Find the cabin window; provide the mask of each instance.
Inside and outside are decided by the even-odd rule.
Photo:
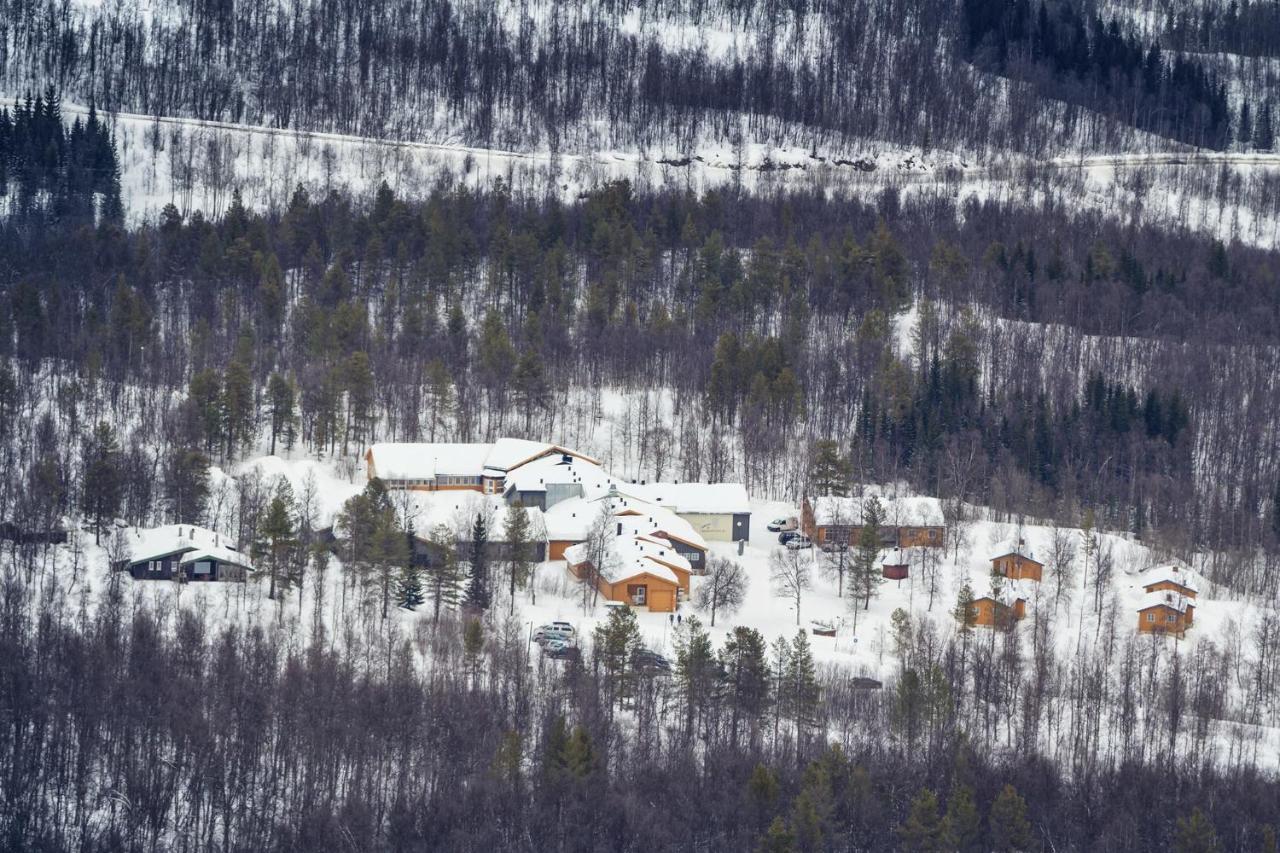
[[[147,570],[150,572],[159,572],[162,567],[162,562],[157,560],[148,560]]]
[[[211,573],[212,564],[211,561],[202,560],[194,563],[193,573],[197,575],[206,575]]]
[[[1147,613],[1146,618],[1148,623],[1155,623],[1155,613]]]
[[[1176,623],[1177,619],[1176,614],[1169,614],[1166,618],[1167,623]]]

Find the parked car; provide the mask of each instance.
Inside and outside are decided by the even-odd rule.
[[[572,660],[576,661],[581,659],[581,651],[577,646],[571,645],[561,645],[554,649],[546,648],[544,651],[547,657],[557,660]]]
[[[550,639],[542,644],[543,651],[549,653],[562,651],[572,645],[569,641],[562,639]]]
[[[796,531],[784,531],[779,534],[778,539],[780,544],[785,545],[792,540],[803,535]]]
[[[806,535],[797,535],[785,541],[785,547],[792,550],[797,550],[810,548],[814,547],[812,541]]]
[[[799,527],[799,520],[794,516],[775,519],[767,524],[767,530],[773,532],[796,531]]]
[[[568,622],[562,621],[555,621],[541,625],[537,628],[534,635],[535,641],[540,635],[551,634],[561,634],[572,638],[576,634],[575,629]]]
[[[670,674],[672,667],[670,662],[663,656],[647,649],[639,649],[632,655],[632,665],[640,671],[655,674]]]
[[[573,641],[573,633],[543,626],[536,631],[533,636],[533,641],[540,644],[555,640],[559,640],[569,642]]]

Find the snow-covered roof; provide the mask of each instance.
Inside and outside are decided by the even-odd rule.
[[[128,561],[135,562],[161,558],[175,553],[202,550],[229,554],[231,557],[218,557],[240,565],[249,566],[244,557],[235,550],[233,540],[209,529],[183,524],[171,524],[153,528],[131,528],[126,533],[129,549]]]
[[[392,442],[371,444],[367,453],[372,462],[374,474],[382,479],[399,480],[433,480],[440,476],[479,476],[483,474],[497,478],[501,477],[512,469],[551,453],[558,455],[570,454],[589,463],[595,462],[567,448],[548,443],[514,438],[501,438],[491,443],[440,443]]]
[[[230,548],[211,546],[190,551],[182,555],[180,559],[180,564],[185,564],[203,560],[213,560],[242,567],[252,571],[254,568],[250,562],[243,554]]]
[[[556,541],[579,541],[585,538],[592,524],[600,514],[602,504],[607,506],[616,524],[621,524],[624,535],[653,534],[666,539],[676,539],[689,546],[703,550],[707,548],[706,541],[689,522],[667,509],[621,494],[607,494],[602,497],[590,498],[580,497],[567,499],[550,507],[544,515],[548,539]]]
[[[745,486],[739,483],[656,483],[645,487],[653,497],[653,502],[679,513],[712,514],[741,514],[750,512],[750,502]]]
[[[606,488],[611,477],[593,462],[571,455],[565,460],[566,454],[555,453],[523,464],[505,475],[505,488],[525,492],[543,492],[548,484],[580,484],[585,487]]]
[[[408,493],[408,512],[415,536],[426,539],[437,525],[445,525],[461,538],[469,538],[471,525],[478,513],[485,512],[490,520],[489,541],[502,541],[504,519],[509,507],[500,496],[483,494],[475,491],[446,490],[442,491],[414,491]],[[540,540],[545,536],[546,524],[542,512],[536,507],[525,507],[530,521],[530,539]]]
[[[882,565],[887,566],[900,566],[909,564],[905,551],[899,548],[895,548],[885,551],[881,561]]]
[[[1139,612],[1161,606],[1172,609],[1183,614],[1189,606],[1194,606],[1194,602],[1186,596],[1170,590],[1163,590],[1154,592],[1145,593],[1140,601],[1138,608]]]
[[[923,497],[897,497],[877,496],[881,504],[882,514],[881,525],[885,527],[912,526],[942,526],[944,521],[940,503],[937,498]],[[860,525],[863,521],[863,505],[868,498],[852,497],[824,496],[813,498],[810,504],[814,512],[815,522],[818,526],[841,525]]]
[[[980,596],[975,597],[974,601],[986,599],[994,600],[1005,606],[1012,607],[1018,600],[1027,601],[1031,597],[1028,590],[1021,581],[1011,581],[1007,580],[999,584],[999,589]]]
[[[1033,551],[1027,546],[1025,542],[1016,540],[1007,540],[999,543],[992,549],[990,559],[995,560],[1006,556],[1013,555],[1020,556],[1031,561],[1042,564],[1035,556]]]
[[[689,564],[671,547],[624,534],[611,540],[603,566],[597,568],[602,578],[612,584],[618,583],[643,574],[648,574],[674,584],[680,583],[676,574],[668,564],[676,565],[687,572]],[[571,564],[581,563],[588,558],[586,543],[579,543],[565,550],[566,560]]]
[[[1168,564],[1154,567],[1143,572],[1140,577],[1141,583],[1145,588],[1163,582],[1169,582],[1177,585],[1193,593],[1198,593],[1200,589],[1190,572],[1174,564]]]

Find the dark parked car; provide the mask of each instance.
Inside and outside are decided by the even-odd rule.
[[[664,657],[647,649],[639,649],[632,655],[632,665],[640,671],[655,674],[669,674],[672,669],[670,662]]]
[[[546,656],[553,659],[560,660],[581,661],[581,650],[576,646],[566,645],[546,651]]]
[[[785,545],[790,541],[802,535],[800,532],[792,530],[794,531],[784,531],[779,534],[778,540],[780,544]]]

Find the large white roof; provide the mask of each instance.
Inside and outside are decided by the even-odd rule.
[[[489,541],[502,541],[504,523],[508,505],[498,495],[487,495],[474,491],[440,491],[412,491],[407,493],[409,519],[416,537],[426,539],[437,525],[443,525],[451,529],[459,538],[469,539],[471,526],[477,514],[484,511],[490,522]],[[530,522],[530,539],[541,541],[546,537],[546,527],[543,515],[537,507],[526,507]]]
[[[1010,555],[1017,555],[1037,562],[1041,562],[1034,553],[1024,541],[1020,542],[1017,540],[1006,540],[998,543],[992,550],[989,559],[993,560]]]
[[[128,561],[133,562],[155,559],[179,552],[185,552],[180,561],[184,563],[202,557],[216,559],[253,569],[245,555],[235,549],[233,539],[202,527],[172,524],[153,528],[132,528],[126,531],[125,536],[129,546]]]
[[[655,483],[646,487],[654,502],[679,513],[708,514],[750,513],[750,502],[745,486],[739,483]]]
[[[945,523],[938,498],[912,496],[908,497],[894,497],[878,495],[882,510],[882,527],[911,526],[940,526]],[[863,505],[866,498],[856,497],[822,496],[811,500],[816,524],[820,526],[834,525],[861,525],[863,520]]]
[[[588,464],[595,462],[557,444],[505,437],[491,443],[446,443],[390,442],[372,444],[367,451],[372,459],[374,474],[382,479],[395,480],[433,480],[440,476],[479,476],[483,473],[498,479],[514,468],[549,453],[574,455]]]

